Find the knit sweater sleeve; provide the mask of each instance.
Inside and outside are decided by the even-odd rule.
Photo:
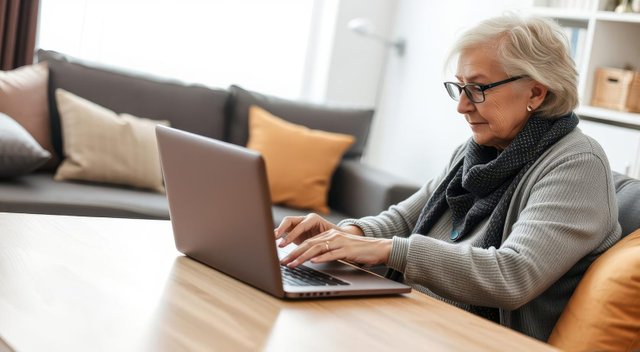
[[[405,200],[395,205],[375,216],[370,216],[358,219],[349,219],[343,220],[337,224],[340,227],[351,225],[355,225],[361,229],[366,237],[389,238],[396,236],[405,237],[410,234],[417,221],[421,211],[434,189],[434,184],[438,181],[435,179],[430,181],[422,187],[415,193]]]
[[[597,155],[590,153],[582,153],[568,156],[554,163],[533,183],[525,205],[500,248],[491,247],[487,249],[450,243],[425,236],[414,234],[407,238],[394,237],[389,266],[404,273],[408,280],[427,287],[435,293],[449,299],[470,304],[514,310],[541,294],[583,257],[598,247],[617,228],[613,222],[617,219],[616,205],[611,203],[613,188],[609,187],[611,175],[606,163]]]
[[[462,155],[465,144],[458,147],[451,156],[449,163],[439,175],[429,181],[410,197],[375,216],[370,216],[357,219],[347,219],[343,220],[336,225],[340,227],[350,225],[358,226],[364,232],[365,236],[381,238],[406,237],[410,234],[414,227],[423,208],[435,190],[446,176],[454,164]]]

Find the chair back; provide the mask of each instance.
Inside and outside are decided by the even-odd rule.
[[[548,342],[552,345],[566,351],[640,351],[640,181],[618,173],[613,174],[619,211],[619,220],[622,230],[622,239],[598,258],[588,269],[572,296],[552,332]]]
[[[640,227],[640,180],[619,173],[613,172],[613,179],[616,192],[616,196],[618,204],[619,216],[619,220],[622,230],[622,237],[625,237]]]

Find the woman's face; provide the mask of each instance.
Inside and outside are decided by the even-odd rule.
[[[481,145],[495,147],[503,151],[522,129],[532,113],[527,110],[527,106],[531,106],[534,111],[542,102],[546,93],[546,88],[538,83],[525,77],[521,79],[497,86],[484,91],[485,101],[481,103],[472,103],[464,92],[460,97],[457,108],[458,112],[464,115],[472,131],[474,141]],[[488,46],[481,46],[462,51],[458,63],[456,78],[461,84],[472,83],[484,85],[500,81],[509,78],[496,58],[495,51]]]

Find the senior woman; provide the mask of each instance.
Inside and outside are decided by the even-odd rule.
[[[549,20],[508,15],[487,20],[464,33],[454,46],[450,59],[458,57],[455,81],[444,84],[449,96],[458,102],[457,111],[467,120],[473,137],[456,149],[443,172],[410,197],[376,216],[346,220],[335,225],[314,214],[303,217],[287,217],[275,230],[275,238],[283,238],[280,247],[294,242],[300,245],[281,263],[294,267],[306,261],[322,262],[340,259],[368,265],[383,264],[396,271],[394,276],[418,290],[543,341],[547,339],[569,298],[590,263],[620,238],[620,229],[611,172],[605,154],[599,145],[576,128],[579,119],[572,111],[577,105],[577,74],[561,28]]]

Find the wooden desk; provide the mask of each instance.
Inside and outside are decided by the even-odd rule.
[[[175,250],[170,223],[166,221],[79,217],[0,213],[0,338],[0,350],[10,348],[19,351],[144,351],[209,350],[232,351],[257,350],[281,351],[388,350],[419,350],[442,351],[450,350],[531,351],[553,350],[552,347],[415,292],[404,296],[300,301],[285,301],[277,299],[183,256]]]

